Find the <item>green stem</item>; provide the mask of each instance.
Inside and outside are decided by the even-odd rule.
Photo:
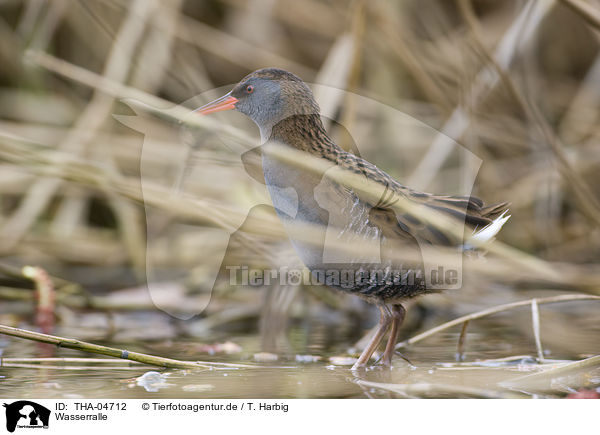
[[[0,333],[7,335],[54,345],[61,347],[118,358],[134,361],[150,365],[168,368],[191,369],[210,369],[216,367],[254,368],[255,366],[250,365],[219,363],[184,361],[160,357],[103,346],[72,339],[39,333],[22,329],[0,325]]]

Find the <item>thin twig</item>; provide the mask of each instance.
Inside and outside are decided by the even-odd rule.
[[[389,391],[403,395],[423,397],[421,396],[438,396],[451,395],[453,396],[460,395],[484,398],[524,398],[524,396],[515,393],[479,388],[471,387],[460,385],[455,385],[436,383],[423,383],[401,384],[373,382],[360,379],[352,380],[358,385],[372,388],[376,388]]]
[[[395,348],[401,348],[413,344],[447,329],[465,322],[485,317],[497,313],[524,306],[531,305],[533,298],[528,300],[520,301],[496,306],[478,312],[463,316],[428,330],[409,339],[397,344]],[[537,299],[537,304],[544,304],[557,303],[582,300],[600,300],[600,296],[584,295],[576,295],[567,294],[563,295]]]
[[[579,370],[597,367],[600,365],[600,355],[596,355],[582,360],[564,363],[540,372],[520,377],[506,382],[509,383],[518,383],[524,380],[532,380],[538,378],[555,377],[564,376]]]
[[[563,4],[564,4],[572,10],[579,14],[587,22],[598,30],[600,30],[600,13],[597,9],[590,5],[580,0],[561,0]]]
[[[464,361],[464,345],[465,347],[467,329],[469,324],[468,320],[463,323],[463,324],[459,338],[457,347],[457,351],[456,360],[459,361]]]
[[[540,363],[544,363],[544,358],[543,349],[541,343],[540,328],[540,324],[539,311],[538,306],[537,299],[534,298],[531,302],[532,320],[532,326],[534,334],[535,342],[538,356],[538,360]]]
[[[44,269],[40,267],[25,266],[22,270],[23,275],[33,281],[36,287],[35,298],[37,300],[36,315],[36,323],[44,333],[52,332],[54,325],[56,291],[48,274]]]

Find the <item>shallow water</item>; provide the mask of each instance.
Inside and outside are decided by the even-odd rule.
[[[586,367],[552,375],[524,378],[530,375],[559,367],[569,359],[580,359],[588,355],[560,355],[561,359],[551,360],[539,365],[535,359],[535,346],[529,337],[522,336],[513,329],[482,319],[473,333],[467,334],[466,362],[455,363],[455,353],[459,332],[442,332],[402,351],[411,364],[398,357],[392,370],[374,367],[362,372],[352,372],[348,366],[336,365],[329,360],[332,355],[347,356],[344,352],[332,353],[336,349],[348,349],[352,343],[335,343],[333,349],[325,347],[329,337],[302,336],[297,330],[290,337],[292,350],[310,350],[312,355],[322,357],[318,362],[297,362],[294,352],[279,356],[277,361],[267,363],[254,361],[254,353],[260,351],[258,336],[253,334],[228,337],[240,346],[241,352],[230,355],[198,353],[190,355],[197,343],[188,339],[150,344],[118,343],[100,343],[130,350],[183,359],[247,364],[253,368],[226,367],[194,371],[157,369],[149,366],[134,366],[109,369],[99,363],[67,362],[50,363],[54,368],[1,367],[0,372],[0,396],[27,398],[371,398],[426,397],[561,397],[584,388],[595,389],[600,388],[600,361],[594,361]],[[16,338],[1,338],[5,358],[48,356],[47,347]],[[584,333],[590,353],[600,353],[599,343],[593,340],[599,330]],[[77,358],[86,357],[84,353],[60,348],[53,356]],[[310,334],[327,334],[324,329]],[[550,353],[546,358],[557,358]]]

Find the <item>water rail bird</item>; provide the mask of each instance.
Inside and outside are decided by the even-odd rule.
[[[422,258],[400,265],[391,254],[395,250],[419,252],[424,246],[456,247],[459,253],[467,244],[454,239],[413,213],[393,211],[393,197],[400,198],[423,207],[425,212],[438,213],[455,220],[472,232],[470,237],[481,240],[491,240],[507,220],[508,202],[486,206],[478,197],[445,196],[419,192],[403,185],[373,164],[343,149],[331,140],[322,123],[318,105],[309,87],[295,74],[276,68],[264,68],[247,75],[226,95],[195,110],[202,115],[225,110],[236,110],[248,116],[259,128],[263,145],[279,144],[328,163],[328,167],[343,169],[373,182],[382,188],[382,197],[377,200],[362,197],[356,188],[324,177],[324,172],[312,171],[263,151],[261,157],[264,179],[276,211],[288,233],[293,246],[306,267],[315,275],[323,271],[349,270],[354,278],[350,283],[325,279],[325,285],[357,295],[380,309],[379,327],[352,368],[364,368],[388,331],[389,337],[381,360],[384,365],[391,366],[400,327],[406,313],[402,304],[408,298],[440,290],[429,286],[421,271],[424,267]],[[326,246],[328,240],[379,244],[381,248],[381,258],[372,258],[359,251],[344,254]],[[298,223],[312,224],[319,228],[316,233],[317,242],[310,243],[295,236],[291,226]]]

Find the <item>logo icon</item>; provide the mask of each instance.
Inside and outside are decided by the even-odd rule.
[[[7,404],[2,404],[6,409],[6,427],[9,432],[14,432],[16,428],[48,428],[51,411],[47,408],[41,405],[31,401],[22,400]]]

